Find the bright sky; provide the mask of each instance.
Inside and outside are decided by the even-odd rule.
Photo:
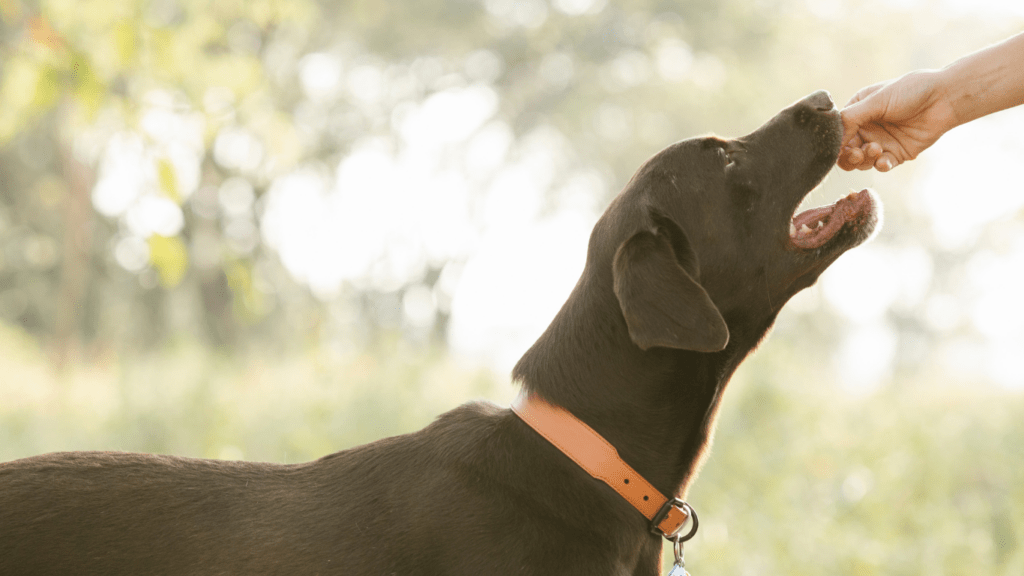
[[[964,283],[956,293],[933,295],[925,304],[925,325],[934,330],[948,330],[965,320],[982,336],[983,346],[965,342],[956,343],[940,358],[946,373],[966,378],[984,369],[994,381],[1011,388],[1024,389],[1024,367],[1018,355],[1024,348],[1024,269],[1024,227],[1018,221],[1024,203],[1024,185],[1018,173],[1024,153],[1024,108],[1015,108],[952,130],[917,160],[919,175],[911,192],[913,205],[931,222],[932,238],[906,239],[900,247],[872,243],[847,253],[824,275],[819,288],[830,305],[844,314],[852,327],[843,350],[846,384],[852,389],[870,389],[880,384],[887,374],[887,362],[897,351],[884,314],[894,303],[919,304],[932,278],[932,261],[925,247],[929,242],[951,251],[971,251],[981,232],[997,230],[1002,238],[997,250],[980,250],[971,256]]]
[[[1024,16],[1024,4],[1018,0],[942,0],[946,5],[955,10],[965,13],[973,13],[984,12],[991,13],[995,15],[1007,15]],[[928,2],[925,0],[910,0],[911,4],[921,5]]]
[[[261,219],[264,239],[277,250],[287,270],[326,299],[346,283],[388,291],[420,277],[427,263],[452,261],[434,293],[423,287],[410,291],[404,302],[405,317],[413,323],[431,317],[435,306],[451,304],[450,341],[455,352],[507,372],[560,308],[583,268],[589,231],[603,209],[595,200],[606,196],[609,184],[592,172],[567,173],[566,142],[557,131],[544,127],[515,142],[508,126],[492,119],[500,96],[483,83],[443,91],[393,115],[400,139],[398,146],[373,137],[359,141],[337,167],[305,166],[274,180]],[[918,161],[921,174],[913,191],[922,214],[931,221],[935,241],[946,248],[968,248],[984,227],[1014,215],[1024,204],[1019,168],[1024,152],[1024,110],[1012,110],[952,131]],[[143,146],[144,138],[125,131],[110,142],[100,160],[100,178],[92,199],[101,213],[124,217],[128,232],[114,249],[118,261],[129,270],[145,267],[148,234],[176,235],[184,222],[178,206],[160,194],[153,158],[168,158],[176,172],[183,197],[196,192],[203,127],[197,115],[174,111],[166,95],[154,92],[151,111],[143,116],[142,129],[154,146]],[[845,385],[852,391],[869,391],[886,379],[896,343],[885,313],[893,303],[921,301],[931,280],[932,263],[924,245],[909,239],[899,247],[873,243],[846,254],[796,306],[821,298],[848,318],[849,330],[838,360]],[[927,323],[935,330],[949,329],[966,315],[988,344],[981,347],[965,344],[944,356],[952,374],[988,365],[991,377],[1011,387],[1024,388],[1024,364],[1018,361],[1024,345],[1024,263],[1024,231],[1014,229],[1001,252],[980,252],[972,258],[967,286],[961,294],[939,295],[926,303]],[[312,101],[343,88],[370,102],[380,93],[381,71],[368,64],[344,73],[330,54],[313,54],[304,58],[299,80]],[[251,185],[239,177],[225,182],[215,194],[240,245],[253,244],[257,209]],[[260,165],[264,152],[257,138],[240,129],[221,133],[213,146],[218,163],[244,172]],[[1024,14],[1024,1],[943,0],[955,10]],[[558,0],[555,7],[563,11],[600,9],[605,4],[589,0]],[[935,4],[926,0],[899,0],[900,6]]]

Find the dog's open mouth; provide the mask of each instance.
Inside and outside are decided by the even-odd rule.
[[[791,243],[799,249],[815,249],[823,246],[838,235],[842,230],[846,229],[853,233],[857,242],[862,241],[870,235],[877,221],[876,210],[876,202],[871,191],[866,189],[859,192],[853,192],[830,205],[808,210],[795,215],[790,223],[789,236]]]

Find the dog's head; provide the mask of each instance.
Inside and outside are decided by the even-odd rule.
[[[820,183],[838,158],[842,132],[839,112],[826,92],[818,92],[791,105],[754,132],[731,140],[711,136],[680,141],[657,154],[643,165],[595,226],[588,256],[588,272],[604,277],[608,272],[632,340],[641,348],[663,347],[706,352],[724,350],[731,338],[744,340],[741,346],[753,346],[771,325],[782,305],[800,290],[814,283],[820,274],[845,251],[867,240],[878,222],[878,202],[868,189],[845,197],[833,204],[793,215],[803,198]]]

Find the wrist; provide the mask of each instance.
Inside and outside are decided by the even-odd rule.
[[[968,55],[952,63],[938,72],[945,97],[954,114],[956,126],[1002,110],[1024,103],[1024,66],[1019,65],[1024,59],[1024,34],[1020,34],[1001,43]]]
[[[944,68],[928,71],[928,78],[933,96],[933,104],[936,108],[944,111],[943,118],[942,133],[977,118],[976,114],[976,101],[977,95],[969,79],[964,78],[962,72],[951,65]]]

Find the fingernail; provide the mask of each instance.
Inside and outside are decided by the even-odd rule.
[[[892,162],[888,159],[887,158],[880,161],[881,167],[883,171],[888,171],[892,169]]]

